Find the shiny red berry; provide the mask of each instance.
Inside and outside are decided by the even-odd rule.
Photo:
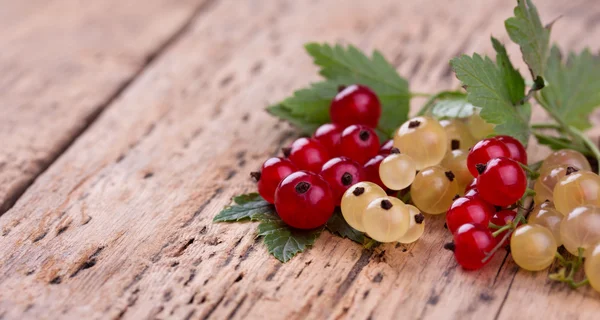
[[[495,138],[500,141],[504,143],[508,148],[510,153],[510,158],[514,160],[523,164],[527,164],[528,159],[527,158],[527,153],[525,148],[520,141],[510,136],[502,135],[500,136],[496,136]]]
[[[502,142],[493,138],[480,140],[471,150],[468,155],[467,160],[467,166],[469,170],[474,177],[478,177],[478,172],[476,166],[478,164],[485,164],[492,159],[500,157],[510,157],[510,151],[508,147]]]
[[[477,180],[477,178],[474,178],[471,182],[470,184],[465,187],[465,193],[466,193],[471,190],[475,188],[476,188]]]
[[[366,163],[371,158],[378,154],[379,148],[379,140],[377,135],[373,129],[363,125],[352,125],[346,128],[345,128],[342,134],[340,146],[340,151],[341,155],[349,158],[357,162],[362,165]]]
[[[458,228],[453,237],[454,241],[454,255],[458,263],[464,268],[470,270],[477,270],[484,266],[490,259],[483,261],[492,251],[496,244],[495,238],[486,226],[471,224],[464,224]]]
[[[527,186],[527,179],[524,171],[517,162],[508,158],[502,157],[490,160],[486,165],[477,165],[480,172],[477,182],[477,189],[481,198],[492,205],[505,207],[515,203],[522,197],[526,190]]]
[[[294,164],[289,160],[277,157],[273,157],[266,160],[263,164],[260,172],[254,172],[250,174],[257,180],[257,186],[259,194],[269,203],[274,203],[274,197],[276,188],[283,179],[292,173],[298,170]]]
[[[496,213],[495,213],[490,222],[496,225],[501,227],[506,225],[514,220],[516,216],[516,212],[511,210],[502,210]],[[508,231],[504,231],[496,236],[496,240],[499,241],[505,236]],[[507,239],[504,244],[508,244],[508,243],[510,239]]]
[[[320,126],[314,133],[313,138],[317,140],[327,149],[330,156],[334,157],[339,155],[339,149],[341,137],[344,127],[336,124],[331,123],[327,123]]]
[[[494,212],[488,204],[477,198],[470,198],[462,197],[455,200],[447,212],[446,217],[446,224],[451,233],[453,233],[461,226],[468,223],[481,225],[487,227]]]
[[[335,207],[331,190],[328,183],[320,176],[311,172],[305,171],[298,171],[290,175],[283,180],[278,187],[275,194],[275,207],[278,214],[285,223],[292,227],[300,229],[311,229],[319,227],[326,223],[333,213]]]
[[[336,205],[340,205],[341,199],[344,193],[348,188],[357,183],[365,180],[365,176],[364,169],[357,162],[345,157],[337,157],[330,160],[323,165],[322,170],[320,174],[326,182],[328,182],[332,190],[334,202]]]
[[[379,173],[379,169],[381,162],[385,159],[385,155],[378,154],[372,158],[364,164],[365,180],[374,183],[380,186],[382,189],[387,190],[387,187],[383,183],[380,177]]]
[[[283,151],[285,156],[301,170],[307,170],[315,173],[319,173],[324,163],[330,159],[327,149],[317,140],[309,138],[299,138],[293,142],[290,148],[284,148]]]
[[[496,210],[496,208],[495,207],[484,200],[483,200],[479,194],[479,192],[476,187],[475,187],[466,192],[464,196],[466,198],[475,199],[481,202],[486,204],[489,209],[490,212],[495,212]]]
[[[378,98],[374,92],[366,86],[358,85],[351,85],[344,88],[336,95],[331,104],[330,111],[330,115],[332,122],[345,127],[355,124],[362,124],[372,128],[376,128],[381,114],[381,104]]]
[[[379,150],[379,154],[384,155],[388,155],[390,154],[392,149],[394,148],[393,141],[391,138],[390,140],[388,140],[382,144]]]

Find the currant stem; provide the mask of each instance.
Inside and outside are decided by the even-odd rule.
[[[524,196],[527,197],[532,197],[536,195],[536,193],[533,189],[527,188],[525,193]]]
[[[514,229],[512,222],[501,227],[492,233],[493,236],[496,237],[502,233],[503,232],[509,230]]]
[[[488,223],[488,228],[495,229],[499,229],[503,227],[504,226],[500,226],[495,224],[491,222]]]
[[[432,96],[432,94],[425,93],[421,92],[411,92],[410,94],[411,98],[414,97],[426,97],[428,98]]]
[[[540,174],[535,170],[534,170],[525,164],[521,163],[519,163],[522,169],[527,172],[531,179],[535,179],[534,180],[538,178]]]
[[[535,124],[532,124],[531,127],[533,129],[556,129],[554,130],[562,131],[562,129],[559,125],[551,123],[539,123]]]
[[[572,280],[568,282],[568,284],[572,289],[576,289],[578,288],[589,284],[589,279],[585,278],[585,279],[579,282],[575,282]]]
[[[362,246],[366,249],[371,249],[375,247],[380,243],[374,239],[368,238],[369,240]]]
[[[598,161],[600,164],[600,151],[598,148],[584,133],[577,129],[573,127],[569,127],[570,130],[572,134],[576,135],[578,138],[582,140],[585,145],[589,148],[593,155]]]
[[[555,254],[556,259],[558,260],[561,265],[566,267],[569,263],[558,251]]]

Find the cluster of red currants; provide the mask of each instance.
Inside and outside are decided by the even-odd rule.
[[[289,226],[300,229],[312,229],[324,225],[334,212],[335,206],[339,206],[344,192],[353,185],[362,181],[372,181],[382,185],[379,175],[379,165],[384,157],[378,154],[389,154],[392,147],[391,143],[380,146],[375,129],[381,115],[381,104],[375,93],[369,88],[359,85],[350,85],[339,89],[338,93],[331,103],[330,112],[331,123],[324,124],[317,129],[311,138],[303,137],[294,141],[289,148],[283,148],[283,157],[273,157],[264,162],[260,172],[253,172],[252,176],[257,180],[259,194],[267,201],[275,204],[276,210],[281,219]]]
[[[446,223],[449,231],[453,233],[453,243],[450,248],[454,251],[457,262],[466,269],[478,269],[485,265],[490,259],[494,249],[506,231],[495,237],[489,227],[490,222],[501,228],[514,220],[516,212],[510,207],[522,198],[527,188],[527,176],[521,164],[527,164],[527,155],[524,146],[517,140],[509,136],[497,136],[479,141],[470,151],[467,158],[467,167],[474,177],[472,183],[466,187],[464,196],[456,198],[446,213]]]

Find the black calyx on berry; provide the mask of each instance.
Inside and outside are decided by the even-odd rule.
[[[394,147],[394,149],[393,147],[390,151],[390,154],[399,154],[401,153],[399,149]]]
[[[369,131],[365,130],[361,130],[359,134],[359,138],[363,141],[367,141],[370,137],[370,135]]]
[[[494,207],[497,213],[498,212],[499,212],[503,210],[503,207],[501,206],[494,206]]]
[[[409,128],[416,128],[420,126],[421,122],[417,120],[413,120],[409,122],[408,127]]]
[[[445,174],[449,181],[454,181],[455,177],[454,173],[451,171],[446,171]]]
[[[365,188],[363,187],[357,187],[353,190],[353,194],[356,196],[359,196],[363,194],[365,192]]]
[[[341,181],[344,186],[348,186],[352,184],[353,180],[353,176],[350,173],[346,172],[342,175],[341,180]]]
[[[571,166],[569,166],[568,168],[567,166],[566,175],[570,175],[571,174],[579,171],[578,169]]]
[[[345,85],[339,85],[337,89],[339,94],[339,92],[341,92],[347,88],[347,86]]]
[[[425,216],[421,213],[419,213],[414,216],[414,218],[416,223],[418,224],[422,224],[425,218]]]
[[[281,149],[284,156],[284,157],[288,158],[290,156],[291,152],[291,148],[283,148]]]
[[[311,187],[310,183],[303,181],[296,184],[295,189],[298,194],[303,194],[307,192],[310,188]]]
[[[459,193],[458,195],[457,193],[452,200],[454,201],[455,200],[459,199],[460,197]]]
[[[381,203],[381,208],[385,210],[388,210],[392,208],[393,204],[388,200],[382,200]]]
[[[479,163],[475,165],[478,173],[481,174],[485,171],[486,167],[486,165],[484,164]]]
[[[452,139],[451,142],[451,149],[454,150],[460,149],[460,141],[456,139]]]
[[[250,175],[257,183],[259,181],[261,177],[261,173],[259,172],[251,172]]]
[[[444,244],[444,249],[451,251],[454,251],[455,250],[455,246],[454,242],[451,242]]]

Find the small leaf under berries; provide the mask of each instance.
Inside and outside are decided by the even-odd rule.
[[[562,62],[560,50],[556,46],[552,48],[546,73],[547,86],[541,90],[541,97],[540,102],[544,108],[554,115],[559,117],[567,124],[582,130],[590,127],[589,118],[590,113],[597,107],[600,106],[600,57],[590,54],[589,50],[585,50],[578,54],[571,53],[566,64]]]
[[[452,59],[450,63],[454,70],[458,79],[466,86],[467,94],[467,100],[474,105],[481,108],[480,116],[488,122],[496,124],[495,131],[500,134],[510,135],[520,140],[522,144],[527,144],[529,133],[529,117],[531,113],[529,104],[515,106],[512,101],[505,70],[503,64],[496,65],[493,61],[476,53],[472,57],[465,55]]]
[[[326,227],[330,232],[343,238],[347,238],[351,240],[360,244],[364,244],[366,239],[365,234],[353,228],[347,223],[343,217],[338,207],[332,216],[327,223]]]
[[[431,97],[422,108],[418,115],[430,114],[437,118],[466,118],[472,116],[476,109],[477,108],[467,101],[467,96],[464,92],[456,91],[443,91]]]
[[[345,48],[339,45],[331,46],[327,44],[309,43],[305,47],[308,52],[314,59],[314,63],[321,67],[320,74],[326,78],[339,84],[360,84],[365,85],[375,91],[382,104],[382,113],[378,127],[389,136],[403,123],[408,119],[410,94],[407,81],[398,74],[393,65],[386,61],[380,52],[374,51],[371,58],[367,56],[355,47],[350,45]]]
[[[515,16],[505,20],[505,27],[512,41],[519,44],[523,55],[523,59],[529,67],[533,78],[545,75],[545,68],[548,56],[549,46],[550,30],[542,25],[541,21],[536,8],[530,0],[518,0],[518,4],[513,11]]]
[[[322,232],[323,227],[312,230],[300,230],[291,228],[275,215],[272,215],[270,219],[266,217],[262,219],[258,227],[258,236],[264,236],[263,240],[269,252],[281,262],[286,262],[293,258],[297,253],[302,252],[308,247],[313,245],[315,241]]]
[[[253,221],[261,220],[266,215],[275,215],[275,210],[274,206],[266,201],[256,193],[251,193],[233,197],[234,204],[226,207],[218,214],[213,219],[214,222],[231,222],[248,220]]]

